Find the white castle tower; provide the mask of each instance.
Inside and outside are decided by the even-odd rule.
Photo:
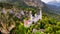
[[[39,15],[41,21],[42,19],[42,9],[40,9],[40,17]]]

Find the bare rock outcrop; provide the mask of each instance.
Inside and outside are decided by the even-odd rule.
[[[37,7],[42,8],[44,4],[43,3],[41,0],[24,0],[24,1],[27,5]]]

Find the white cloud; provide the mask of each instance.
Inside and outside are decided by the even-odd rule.
[[[41,0],[46,3],[51,1],[53,0]]]
[[[60,0],[55,0],[59,2],[60,2]]]

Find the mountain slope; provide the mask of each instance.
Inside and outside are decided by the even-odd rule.
[[[55,11],[56,13],[60,15],[60,7],[53,5],[49,5],[48,3],[48,8],[50,8],[50,9]]]
[[[32,1],[32,0],[9,0],[8,1],[6,0],[6,1],[2,0],[2,3],[3,1],[5,2],[8,2],[8,3],[13,3],[14,5],[19,6],[21,8],[21,7],[27,8],[28,6],[33,6],[38,8],[38,7],[42,7],[42,10],[43,10],[43,15],[47,15],[49,17],[51,16],[52,17],[59,19],[60,18],[60,15],[57,14],[56,12],[58,12],[49,8],[50,7],[50,5],[49,6],[40,0],[38,0],[36,1],[36,0],[34,0]],[[37,4],[38,4],[38,5]],[[43,7],[42,6],[43,6]]]
[[[52,10],[53,10],[58,14],[60,15],[60,2],[54,1],[49,2],[47,4],[49,9],[50,8]]]

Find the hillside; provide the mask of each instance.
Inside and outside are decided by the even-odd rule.
[[[48,5],[41,1],[41,0],[2,0],[0,1],[0,34],[60,34],[60,15],[56,13],[56,11],[49,8],[50,7],[50,5]],[[37,20],[38,18],[35,17],[39,17],[40,18],[40,15],[37,16],[37,14],[36,13],[40,13],[41,11],[40,10],[42,10],[42,13],[41,14],[42,14],[42,19],[39,20],[37,22],[34,22],[34,19],[33,22],[31,20],[35,18],[36,18],[35,20]],[[33,16],[33,17],[30,17],[30,16]],[[27,27],[27,26],[30,26],[30,27]],[[39,10],[40,12],[38,12]],[[31,13],[31,12],[33,12]],[[33,18],[31,19],[31,18]],[[25,27],[26,26],[26,27]]]
[[[55,11],[55,9],[54,8],[52,9],[50,7],[52,7],[52,6],[48,5],[41,1],[41,0],[38,0],[36,1],[36,0],[33,0],[33,1],[32,0],[6,0],[4,1],[4,0],[1,0],[0,2],[10,3],[10,4],[13,4],[13,5],[22,8],[23,9],[29,8],[29,7],[34,8],[35,7],[35,8],[39,8],[39,7],[42,8],[44,14],[48,15],[48,16],[56,17],[57,16],[59,20],[59,14],[60,12],[59,11]],[[56,5],[55,8],[56,8]],[[27,3],[29,3],[27,4]],[[38,4],[38,5],[37,5]],[[32,6],[33,6],[33,7]],[[54,9],[54,10],[53,9]],[[53,16],[52,16],[53,15]]]
[[[60,15],[59,8],[56,8],[56,6],[53,5],[53,6],[52,5],[47,5],[47,4],[45,4],[44,2],[41,1],[41,0],[37,0],[37,1],[35,0],[32,1],[32,0],[5,0],[5,1],[4,0],[1,0],[0,2],[10,3],[10,4],[13,4],[14,6],[17,6],[23,9],[25,9],[31,7],[34,8],[35,7],[35,8],[39,8],[40,7],[40,8],[43,8],[42,10],[43,10],[43,13],[47,14],[48,15],[52,16],[52,17],[57,16],[58,17],[58,15]],[[58,9],[57,11],[56,9]],[[51,14],[53,14],[53,16]],[[33,7],[32,6],[33,6]],[[56,9],[55,9],[56,8]]]

